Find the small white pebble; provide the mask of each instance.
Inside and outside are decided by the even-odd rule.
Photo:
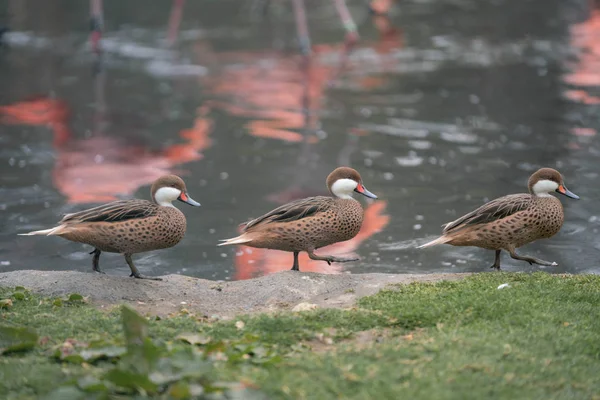
[[[242,321],[237,321],[235,324],[236,328],[239,330],[240,330],[244,329],[245,325],[246,324]]]
[[[500,285],[496,288],[499,289],[509,288],[511,286],[507,283],[505,283]]]
[[[186,305],[188,303],[184,301],[183,301],[179,303],[182,305]]]

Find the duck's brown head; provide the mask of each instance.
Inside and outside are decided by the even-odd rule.
[[[175,175],[166,175],[157,179],[153,184],[151,190],[152,199],[156,203],[162,206],[169,206],[173,208],[172,201],[177,200],[184,202],[193,206],[200,206],[200,203],[196,202],[188,195],[185,183],[181,178]]]
[[[548,196],[548,192],[554,191],[574,199],[579,199],[579,196],[576,195],[568,190],[564,184],[563,178],[557,170],[550,168],[541,168],[530,177],[528,183],[529,192],[537,196]]]
[[[367,190],[363,184],[360,174],[354,169],[347,167],[339,167],[329,174],[326,181],[327,186],[330,192],[335,196],[339,198],[352,198],[352,193],[355,192],[359,193],[367,197],[376,199],[378,197]]]

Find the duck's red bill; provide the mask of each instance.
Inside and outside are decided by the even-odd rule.
[[[365,196],[370,198],[377,199],[377,196],[372,193],[366,189],[364,185],[361,183],[359,183],[356,188],[355,191]]]
[[[191,198],[190,198],[188,194],[184,192],[181,192],[180,197],[179,195],[178,200],[193,206],[200,206],[200,203],[197,202]]]
[[[568,190],[564,185],[560,185],[556,191],[568,197],[575,199],[579,199],[579,196]]]

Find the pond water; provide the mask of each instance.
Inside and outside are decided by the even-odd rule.
[[[445,246],[416,250],[415,246],[438,235],[443,224],[498,196],[526,191],[528,175],[543,165],[561,170],[569,188],[582,198],[578,201],[563,198],[567,220],[558,236],[523,247],[522,253],[558,262],[558,267],[542,268],[549,272],[599,273],[600,186],[598,182],[600,143],[600,6],[594,2],[567,0],[490,1],[468,0],[404,0],[394,5],[387,18],[370,16],[360,0],[348,0],[362,38],[346,58],[343,46],[344,33],[331,1],[306,0],[313,53],[308,67],[297,50],[291,1],[274,2],[264,16],[259,2],[226,0],[185,2],[179,27],[167,29],[173,2],[106,1],[102,60],[93,55],[88,42],[88,3],[74,0],[53,2],[0,0],[0,26],[10,26],[0,51],[0,271],[24,269],[91,271],[91,247],[52,237],[21,237],[16,234],[53,226],[64,214],[118,198],[149,198],[149,186],[160,174],[176,173],[185,178],[191,197],[203,204],[199,209],[178,204],[189,220],[186,238],[174,248],[133,256],[139,270],[148,275],[178,273],[211,279],[244,279],[292,267],[292,254],[239,247],[216,247],[217,240],[235,236],[238,224],[295,198],[326,194],[325,176],[338,165],[351,165],[362,174],[366,187],[381,199],[365,203],[367,220],[357,238],[317,253],[360,256],[360,261],[333,265],[301,259],[301,270],[329,273],[412,273],[486,271],[493,261],[493,251]],[[100,265],[110,274],[125,275],[130,271],[121,256],[105,254]],[[503,268],[510,271],[533,271],[541,268],[503,256]]]

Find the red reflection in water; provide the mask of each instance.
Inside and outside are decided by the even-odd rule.
[[[578,60],[572,66],[572,72],[564,76],[565,82],[576,86],[583,87],[580,89],[570,89],[565,91],[565,97],[575,102],[588,105],[595,105],[600,104],[600,97],[590,93],[589,88],[595,88],[600,86],[600,8],[599,10],[600,3],[596,1],[592,1],[590,5],[594,8],[591,12],[589,19],[578,24],[574,24],[571,28],[571,46],[580,50]],[[596,130],[590,127],[574,127],[570,132],[576,136],[583,137],[594,136],[597,134]],[[570,148],[579,148],[578,145],[571,143]]]
[[[378,15],[382,15],[387,13],[392,6],[394,2],[394,0],[371,0],[369,5],[371,10],[376,14]]]
[[[293,255],[289,252],[262,249],[240,246],[235,261],[236,272],[235,280],[250,279],[250,278],[290,269],[293,262]],[[390,216],[384,213],[387,203],[383,201],[375,201],[366,207],[363,224],[357,236],[350,240],[331,245],[318,250],[316,254],[346,257],[357,256],[354,252],[360,245],[364,241],[376,233],[380,232],[389,222]],[[329,266],[326,262],[311,260],[305,252],[299,254],[300,271],[334,274],[341,273],[343,269],[343,265],[339,263],[333,263]]]
[[[572,47],[580,49],[579,59],[574,66],[574,71],[564,77],[567,83],[579,86],[600,86],[600,10],[595,9],[591,11],[590,19],[578,24],[574,24],[571,29],[571,43]],[[599,5],[595,4],[596,8]]]
[[[316,137],[305,138],[300,132],[304,129],[316,129],[325,104],[325,93],[332,82],[347,68],[355,68],[345,64],[345,45],[342,43],[333,45],[313,45],[313,55],[307,60],[301,55],[270,52],[242,52],[214,53],[205,45],[200,44],[196,47],[199,62],[209,59],[220,66],[218,73],[202,78],[202,83],[216,100],[211,101],[211,107],[223,109],[231,115],[253,119],[244,125],[250,134],[257,137],[283,140],[288,142],[319,141]],[[404,46],[401,31],[392,27],[387,17],[378,17],[373,20],[380,33],[380,39],[373,43],[362,43],[362,48],[372,48],[377,55],[384,56]],[[358,76],[354,83],[364,90],[371,90],[386,86],[387,79],[380,77],[371,77]],[[394,57],[381,57],[381,71],[401,61]],[[338,58],[339,62],[325,61]]]
[[[600,97],[593,96],[582,90],[565,90],[565,96],[572,101],[590,105],[600,104]]]
[[[102,135],[97,135],[86,139],[74,138],[68,125],[69,111],[67,104],[63,100],[47,98],[39,98],[0,107],[1,122],[7,124],[22,124],[50,127],[54,137],[53,144],[56,154],[56,161],[52,174],[54,186],[72,203],[102,202],[116,200],[115,194],[132,195],[139,187],[151,184],[157,178],[172,171],[174,167],[180,164],[200,159],[202,151],[211,145],[209,136],[213,122],[206,116],[209,110],[206,106],[198,109],[198,115],[192,128],[180,131],[179,136],[183,139],[183,143],[172,145],[158,151],[153,150],[144,144],[132,143],[126,139]]]

